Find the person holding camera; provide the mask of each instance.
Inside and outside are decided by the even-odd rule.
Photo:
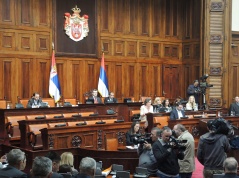
[[[150,139],[146,138],[145,139],[144,143],[139,146],[137,151],[139,156],[139,167],[147,168],[149,176],[156,176],[157,168],[157,162],[154,156],[152,149],[152,144],[159,139],[161,134],[161,130],[157,127],[153,127],[151,131]]]
[[[195,169],[195,149],[194,151],[195,147],[194,139],[191,133],[187,132],[189,131],[181,124],[176,124],[173,129],[174,132],[178,140],[185,140],[188,142],[184,143],[183,144],[184,147],[185,145],[184,158],[185,159],[177,161],[179,162],[180,169],[179,174],[180,174],[180,178],[190,178],[192,177],[192,173]]]
[[[156,173],[158,177],[163,178],[179,178],[179,172],[180,168],[179,166],[178,159],[182,160],[184,158],[184,154],[182,150],[175,146],[178,144],[174,142],[176,141],[171,141],[172,134],[172,130],[169,127],[165,126],[164,128],[163,126],[161,133],[161,137],[157,141],[153,143],[152,150],[153,148],[153,153],[156,159],[158,167],[157,173]]]
[[[221,174],[224,172],[223,167],[223,163],[227,157],[226,153],[228,153],[230,149],[230,146],[229,141],[226,135],[219,132],[222,123],[219,123],[218,119],[216,120],[211,120],[207,122],[207,128],[210,131],[200,137],[198,145],[197,154],[198,161],[203,165],[204,165],[204,169],[203,172],[204,178],[213,178],[213,174]]]
[[[188,97],[192,95],[195,97],[195,100],[198,105],[199,103],[200,92],[201,90],[200,91],[199,81],[198,80],[194,80],[194,83],[188,86],[187,92],[188,96]]]

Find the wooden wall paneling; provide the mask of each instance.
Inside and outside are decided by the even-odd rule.
[[[125,23],[125,4],[126,6],[125,0],[114,0],[114,23],[115,21],[114,26],[115,24],[114,29],[114,33],[119,33],[123,34],[124,33]]]
[[[139,95],[142,96],[149,96],[150,94],[148,90],[149,90],[149,86],[148,88],[149,85],[150,87],[149,78],[153,79],[150,76],[148,68],[148,65],[146,64],[140,64],[139,73],[139,79],[138,77],[139,81],[138,79],[139,83]]]
[[[34,6],[36,16],[35,14],[34,16],[36,17],[36,21],[34,21],[35,25],[35,26],[48,27],[46,28],[52,27],[51,22],[52,22],[50,17],[52,17],[52,1],[48,0],[37,0],[37,3],[36,0],[34,2],[35,8]]]
[[[115,95],[118,99],[122,99],[123,95],[122,91],[123,91],[124,86],[123,81],[123,77],[125,73],[126,75],[126,72],[123,67],[122,63],[116,63],[115,66],[115,77],[114,82],[115,80],[114,86],[115,84],[115,91],[114,89]]]
[[[20,80],[19,87],[21,91],[20,95],[17,95],[21,98],[30,98],[30,97],[34,91],[32,91],[33,87],[31,87],[32,85],[35,86],[37,82],[36,80],[38,77],[36,76],[36,72],[33,68],[32,61],[32,59],[19,59],[20,63],[21,63],[19,71],[21,74],[19,78]]]
[[[179,1],[175,1],[175,0],[172,2],[172,15],[173,13],[172,18],[171,20],[173,21],[172,26],[173,24],[172,31],[172,35],[175,37],[179,36],[178,35],[178,21],[181,20],[181,19],[178,14],[179,12],[178,8]]]
[[[18,24],[21,25],[25,25],[29,26],[32,25],[33,19],[34,18],[33,13],[32,4],[32,0],[20,0],[18,1],[17,2],[18,14],[17,18],[18,16]]]
[[[183,88],[185,88],[185,92],[184,90],[182,97],[184,98],[188,98],[187,91],[188,86],[193,83],[191,76],[191,70],[192,72],[191,67],[190,65],[184,65],[183,68],[183,75],[182,73],[184,81],[183,82],[183,86],[184,84]]]
[[[46,98],[50,97],[49,94],[49,82],[50,74],[51,64],[51,60],[49,59],[38,59],[37,62],[38,70],[37,68],[37,73],[39,76],[35,82],[36,82],[35,85],[37,86],[33,86],[33,92],[36,91],[38,91],[42,98]],[[58,76],[59,78],[59,73],[58,64],[57,67]],[[45,72],[42,72],[43,71]]]
[[[162,14],[162,0],[153,0],[152,3],[152,9],[153,7],[152,14],[153,12],[152,17],[152,36],[160,36],[160,35],[162,28],[162,24],[161,20]]]
[[[232,63],[229,72],[230,70],[229,75],[230,77],[231,75],[231,78],[229,82],[230,90],[232,92],[229,92],[229,99],[230,97],[229,103],[233,102],[233,98],[235,98],[235,96],[238,96],[239,90],[239,85],[238,81],[239,75],[239,64]]]
[[[83,82],[81,81],[82,79],[78,76],[82,76],[80,74],[82,68],[80,66],[80,61],[70,61],[69,65],[71,65],[66,71],[67,75],[69,78],[67,85],[65,88],[67,88],[67,91],[69,90],[70,92],[65,92],[64,97],[67,98],[67,97],[71,98],[75,96],[76,96],[76,99],[79,99],[82,103],[83,101],[82,99],[81,101],[83,95],[81,89],[80,91],[82,85],[79,85]]]
[[[22,52],[33,52],[35,48],[34,44],[35,42],[35,40],[33,38],[33,33],[32,35],[29,31],[28,33],[22,31],[18,33],[17,45],[17,49]]]
[[[125,41],[121,40],[114,40],[114,56],[125,56]]]
[[[10,30],[7,30],[5,29],[0,31],[1,37],[1,41],[0,45],[1,43],[0,49],[1,51],[7,53],[5,52],[14,51],[16,50],[16,33],[14,31]]]
[[[113,55],[113,51],[112,40],[106,38],[105,40],[105,38],[101,38],[101,49],[103,47],[104,52],[105,56],[112,56]]]
[[[137,41],[126,41],[126,56],[129,57],[136,57],[137,53],[138,55],[137,50]]]
[[[37,33],[36,36],[36,41],[35,43],[36,47],[35,47],[37,52],[39,52],[47,54],[51,53],[52,51],[49,50],[52,49],[51,46],[52,44],[50,43],[51,41],[50,37],[52,36],[48,33]]]
[[[191,25],[192,31],[192,38],[200,38],[200,26],[201,10],[201,6],[200,4],[201,2],[197,0],[192,0],[194,1],[188,1],[193,3],[191,3],[192,9],[191,7],[192,12],[191,10],[192,14],[192,21]]]
[[[141,32],[140,34],[143,36],[145,35],[147,36],[151,36],[150,32],[151,22],[151,15],[150,11],[151,13],[150,3],[151,1],[138,0],[140,1],[139,4],[139,11],[141,12],[140,15],[141,16],[140,20],[141,28],[140,26]]]
[[[12,99],[12,94],[13,90],[12,92],[13,86],[12,88],[14,81],[13,83],[13,78],[17,76],[13,76],[14,72],[13,74],[14,67],[13,66],[13,60],[15,60],[10,58],[8,59],[4,59],[3,64],[3,75],[4,73],[3,82],[3,90],[4,96],[6,96],[8,101],[12,101],[13,97]]]
[[[151,43],[151,57],[154,58],[160,58],[161,56],[161,44],[159,43]]]
[[[4,58],[0,57],[0,82],[1,80],[0,85],[0,99],[3,99],[4,97],[4,89],[3,85],[5,84],[3,84],[4,74],[4,64],[3,66],[4,62]]]
[[[100,9],[101,13],[100,20],[101,28],[101,32],[109,32],[109,26],[110,22],[109,24],[110,17],[109,13],[110,9],[109,4],[109,0],[102,0],[100,4],[101,8]]]
[[[1,17],[2,17],[0,21],[0,24],[14,25],[16,23],[15,20],[16,20],[15,17],[16,10],[15,9],[15,2],[17,1],[13,0],[1,0],[0,3],[0,7]]]
[[[82,76],[81,76],[86,82],[86,92],[91,90],[93,89],[97,89],[98,85],[99,73],[100,62],[97,66],[97,63],[92,61],[86,61],[86,66],[84,66],[88,69],[86,69],[86,73]]]
[[[138,0],[132,0],[127,2],[129,2],[129,28],[130,35],[131,34],[137,35],[139,34],[138,29],[138,19],[139,15],[138,8]]]
[[[152,64],[154,65],[149,65],[149,71],[151,71],[151,76],[152,74],[151,80],[149,82],[149,87],[151,91],[150,96],[151,94],[153,99],[156,96],[163,96],[162,85],[162,65],[160,64],[156,65],[158,64]]]
[[[139,57],[146,57],[146,58],[150,57],[150,52],[149,54],[150,50],[150,43],[144,41],[140,41],[139,44]]]

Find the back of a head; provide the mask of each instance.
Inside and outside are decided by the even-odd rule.
[[[69,164],[67,165],[73,166],[74,158],[73,159],[73,154],[70,152],[65,152],[63,153],[62,153],[60,157],[61,157],[60,165],[65,164]]]
[[[63,164],[59,166],[59,170],[58,173],[71,173],[72,171],[71,166],[68,164]]]
[[[223,166],[224,166],[225,173],[237,173],[237,170],[238,164],[235,158],[233,157],[228,157],[224,162]]]
[[[12,149],[7,155],[8,164],[15,167],[16,166],[20,164],[20,160],[21,161],[25,159],[25,153],[23,152],[19,149]]]
[[[45,157],[49,158],[52,162],[60,162],[61,158],[60,155],[53,151],[50,151],[50,153],[49,151]]]
[[[33,176],[41,178],[47,178],[52,171],[52,162],[49,158],[41,156],[37,157],[36,157],[33,162],[32,168],[32,172]]]
[[[83,157],[80,163],[80,164],[79,168],[81,174],[82,173],[92,176],[94,176],[96,168],[96,162],[93,158],[87,157],[84,158]]]

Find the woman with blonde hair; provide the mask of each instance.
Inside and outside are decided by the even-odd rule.
[[[160,97],[156,97],[153,104],[154,112],[159,112],[161,107],[162,108],[163,108],[162,101]]]
[[[186,105],[186,110],[192,110],[197,111],[198,110],[198,106],[196,102],[195,103],[195,98],[192,94],[192,96],[190,96]]]
[[[60,165],[64,165],[65,164],[70,165],[72,170],[72,174],[74,175],[78,174],[78,172],[74,167],[74,158],[72,153],[70,152],[65,152],[61,154],[61,158]]]

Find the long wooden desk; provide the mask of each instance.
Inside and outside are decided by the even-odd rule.
[[[0,109],[0,143],[4,143],[5,142],[7,137],[6,128],[6,121],[5,121],[7,116],[17,116],[36,115],[57,114],[62,113],[60,114],[67,113],[71,113],[78,112],[76,113],[87,112],[92,112],[97,113],[100,115],[104,115],[106,114],[108,109],[113,109],[116,113],[117,116],[121,116],[126,122],[132,121],[130,119],[130,110],[137,109],[139,109],[142,104],[141,102],[134,102],[130,103],[119,103],[99,104],[79,104],[78,107],[62,107],[42,108],[35,108],[15,109]]]
[[[23,148],[27,148],[31,149],[31,147],[28,142],[27,134],[29,133],[29,125],[36,124],[41,124],[50,123],[50,124],[54,123],[58,124],[57,123],[77,122],[89,121],[94,120],[95,122],[103,120],[118,119],[118,118],[121,119],[121,117],[114,115],[102,115],[100,116],[92,116],[80,117],[62,118],[47,119],[33,120],[24,120],[18,121],[19,125],[20,132],[21,136],[21,142],[20,147]],[[7,144],[7,141],[4,143]]]
[[[43,143],[43,149],[54,149],[69,148],[76,147],[99,150],[104,150],[105,148],[105,138],[118,138],[120,144],[120,142],[121,142],[125,144],[125,133],[129,130],[131,126],[131,122],[122,122],[124,123],[102,124],[98,124],[82,126],[75,126],[61,127],[49,128],[41,129],[41,135]]]

